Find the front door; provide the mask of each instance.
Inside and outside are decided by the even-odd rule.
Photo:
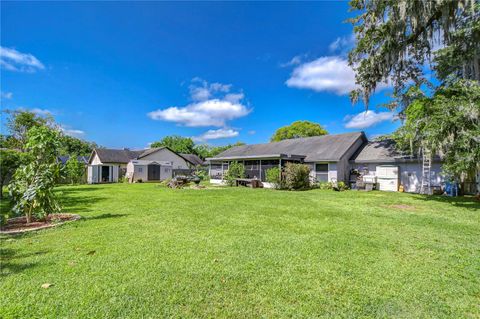
[[[160,165],[155,164],[152,164],[148,165],[148,180],[160,180]]]
[[[102,166],[101,175],[101,182],[110,182],[110,166]]]

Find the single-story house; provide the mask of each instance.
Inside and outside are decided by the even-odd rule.
[[[167,147],[160,147],[143,150],[139,150],[135,151],[127,149],[110,149],[98,148],[94,149],[88,161],[88,165],[87,182],[91,184],[96,183],[102,183],[117,182],[126,176],[131,181],[160,181],[168,178],[172,178],[176,172],[189,172],[197,166],[201,159],[192,154],[179,154],[175,152]]]
[[[313,137],[298,138],[263,144],[237,146],[223,152],[214,157],[207,159],[209,163],[209,173],[212,183],[223,183],[223,175],[232,161],[242,162],[245,166],[247,178],[256,178],[261,179],[265,187],[271,187],[270,183],[265,183],[266,170],[276,166],[281,168],[288,162],[294,162],[303,163],[309,166],[311,170],[311,180],[319,182],[336,181],[350,182],[352,170],[356,169],[370,175],[381,176],[385,172],[389,172],[398,179],[398,185],[402,184],[406,192],[418,192],[420,189],[422,173],[422,159],[409,157],[398,153],[395,149],[392,141],[369,142],[363,131],[354,133],[336,134]],[[434,158],[430,168],[432,186],[440,185],[443,181],[441,174],[441,165],[440,158]]]

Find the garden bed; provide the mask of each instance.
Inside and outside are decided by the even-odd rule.
[[[1,226],[0,230],[0,234],[15,234],[20,233],[58,226],[67,222],[74,221],[80,219],[80,216],[75,214],[68,214],[65,213],[61,214],[50,214],[45,221],[34,220],[28,224],[25,216],[13,218],[8,219],[5,225]]]

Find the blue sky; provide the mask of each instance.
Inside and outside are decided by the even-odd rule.
[[[153,3],[102,2],[44,3],[1,2],[1,109],[29,109],[42,114],[50,112],[63,127],[66,133],[109,147],[145,148],[149,143],[171,134],[194,137],[197,142],[218,145],[240,141],[248,143],[266,142],[276,129],[297,120],[308,120],[321,123],[331,134],[363,130],[370,136],[392,132],[398,125],[393,114],[378,106],[386,100],[387,88],[377,93],[372,100],[369,113],[365,115],[363,105],[351,105],[347,92],[354,87],[353,73],[346,63],[346,53],[353,43],[351,24],[343,22],[351,15],[346,2],[331,2],[308,3],[216,3]]]

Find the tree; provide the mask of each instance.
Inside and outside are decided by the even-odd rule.
[[[25,147],[27,136],[29,130],[34,127],[47,126],[47,125],[52,126],[53,120],[51,117],[42,117],[32,112],[19,110],[7,110],[3,111],[8,115],[7,123],[7,127],[10,133],[9,137],[4,138],[4,140],[9,140],[9,148],[18,148],[23,150]]]
[[[75,154],[79,156],[87,156],[91,154],[94,148],[98,148],[97,144],[92,142],[88,142],[78,138],[66,135],[62,135],[60,138],[60,149],[59,151],[60,155],[73,155]]]
[[[3,187],[6,183],[6,182],[10,180],[15,172],[16,169],[20,166],[22,159],[22,153],[17,150],[4,149],[0,149],[0,199],[3,199]]]
[[[455,179],[459,179],[475,170],[480,162],[480,85],[474,81],[459,81],[451,85],[439,88],[432,97],[423,96],[416,99],[405,109],[405,125],[395,132],[394,136],[400,148],[406,149],[413,153],[420,154],[424,152],[437,152],[443,154],[443,171]]]
[[[169,148],[175,152],[189,154],[194,153],[194,141],[190,138],[174,135],[172,136],[167,136],[163,138],[159,141],[153,142],[151,145],[152,148],[160,147],[164,146]]]
[[[80,183],[85,173],[85,165],[82,163],[78,161],[77,156],[70,156],[70,157],[67,161],[64,168],[66,175],[67,179],[73,184],[75,184]]]
[[[224,151],[237,146],[242,146],[246,144],[242,142],[237,142],[233,144],[228,144],[224,146],[212,146],[205,144],[203,144],[195,145],[194,149],[194,153],[203,159],[210,157],[213,157],[219,154]]]
[[[12,197],[14,205],[12,210],[16,213],[25,215],[28,223],[32,222],[32,217],[35,216],[40,219],[45,220],[50,213],[58,212],[60,208],[53,191],[54,186],[59,174],[59,166],[57,162],[57,152],[59,145],[59,132],[46,126],[38,126],[29,129],[25,146],[27,150],[27,165],[17,168],[12,181],[9,186],[10,193]]]
[[[319,124],[308,121],[296,121],[291,124],[287,126],[279,128],[274,134],[271,138],[271,142],[277,142],[282,140],[295,138],[315,136],[319,136],[328,134],[328,132]]]
[[[425,77],[426,73],[425,63],[431,61],[433,46],[444,47],[439,53],[434,67],[441,81],[451,73],[466,79],[480,80],[480,47],[480,6],[476,0],[460,0],[418,1],[352,0],[350,4],[351,8],[360,12],[358,16],[350,20],[354,26],[356,45],[349,55],[349,61],[356,74],[356,81],[360,88],[351,92],[351,100],[356,103],[362,97],[367,107],[371,95],[380,83],[391,81],[396,99],[391,107],[408,105],[410,101],[402,101],[410,85],[419,86],[426,83]]]

